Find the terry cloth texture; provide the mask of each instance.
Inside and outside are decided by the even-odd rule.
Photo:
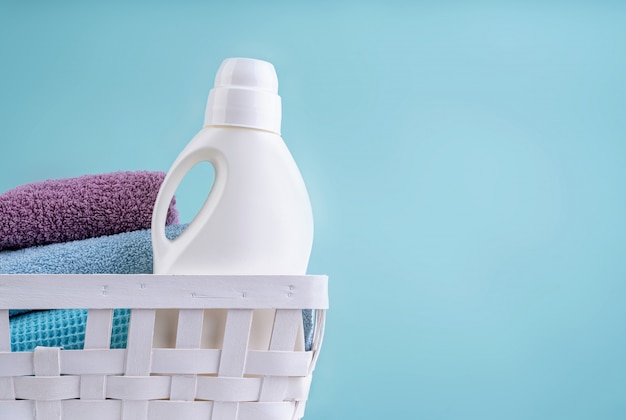
[[[150,228],[155,200],[165,176],[165,172],[151,171],[125,171],[38,182],[19,186],[0,195],[0,250],[23,248],[54,243],[66,242]],[[178,213],[172,198],[165,225],[178,224]]]
[[[153,265],[153,258],[150,228],[117,234],[69,242],[58,243],[40,246],[0,252],[0,274],[131,274],[152,273]],[[166,236],[172,239],[179,236],[187,225],[183,224],[178,224],[165,227]]]

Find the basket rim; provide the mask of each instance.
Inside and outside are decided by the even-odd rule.
[[[0,274],[0,310],[19,309],[70,309],[74,308],[105,309],[125,308],[142,309],[246,309],[263,308],[286,309],[327,309],[329,305],[328,298],[328,276],[324,275],[194,275],[150,274]]]

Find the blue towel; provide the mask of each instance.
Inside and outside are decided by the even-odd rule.
[[[0,252],[0,274],[152,274],[152,250],[150,229],[147,229],[82,240]],[[11,311],[11,351],[31,351],[37,346],[61,347],[65,349],[82,349],[84,344],[87,309],[69,309],[65,310],[30,311],[16,310]],[[116,309],[114,313],[111,340],[111,348],[125,348],[130,314],[129,309]],[[304,310],[303,315],[305,342],[305,349],[310,350],[313,336],[314,316],[312,310]],[[166,227],[166,236],[172,239],[179,235],[187,225],[171,225]]]
[[[144,229],[112,235],[86,239],[82,240],[45,245],[0,252],[0,274],[131,274],[152,273],[152,254],[151,233],[150,229]],[[165,228],[167,236],[172,239],[178,236],[187,225],[170,225]]]
[[[152,256],[151,231],[146,229],[70,242],[60,243],[0,252],[0,274],[139,274],[152,274]],[[31,311],[23,310],[10,311],[11,319],[11,351],[31,351],[37,346],[61,347],[65,349],[83,349],[87,314],[87,309],[67,309],[63,310]],[[119,309],[114,311],[111,348],[125,348],[130,314],[129,309]],[[187,225],[171,225],[166,227],[166,235],[171,239],[177,237]]]
[[[59,310],[31,311],[11,318],[10,324],[11,330],[11,348],[12,352],[31,351],[37,346],[58,347],[69,350],[83,349],[85,337],[85,330],[87,318],[87,309],[65,309]],[[113,326],[112,330],[110,348],[126,348],[128,328],[130,317],[130,309],[115,309],[113,316]]]

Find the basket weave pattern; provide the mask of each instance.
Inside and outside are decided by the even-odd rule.
[[[0,275],[0,419],[73,420],[175,420],[294,420],[302,417],[323,335],[325,310],[328,306],[327,281],[326,276],[192,276],[146,275]],[[39,346],[32,352],[10,352],[9,309],[58,309],[88,308],[84,350],[67,350]],[[204,309],[228,309],[222,348],[200,348]],[[179,309],[175,348],[153,348],[153,339],[156,309]],[[254,309],[277,309],[268,350],[249,350],[249,340]],[[115,308],[132,308],[126,349],[110,349],[112,315]],[[301,351],[302,331],[302,309],[316,309],[316,323],[312,351]]]

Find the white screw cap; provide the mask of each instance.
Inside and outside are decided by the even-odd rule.
[[[278,79],[273,65],[266,61],[248,58],[228,58],[223,61],[216,75],[214,88],[210,91],[206,108],[204,126],[232,126],[253,128],[265,130],[280,134],[281,124],[281,100],[278,94]]]

